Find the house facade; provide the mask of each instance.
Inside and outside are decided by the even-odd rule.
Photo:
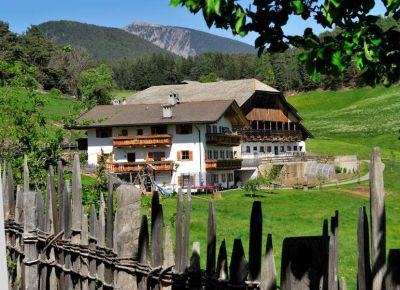
[[[242,113],[246,118],[249,126],[245,128],[233,128],[240,137],[240,145],[234,148],[234,157],[243,160],[241,169],[236,172],[239,179],[244,180],[258,174],[258,168],[261,163],[272,158],[288,158],[302,156],[306,151],[305,140],[313,135],[301,124],[302,118],[294,107],[289,104],[281,92],[255,79],[248,79],[244,80],[224,81],[210,83],[188,82],[177,85],[153,86],[126,99],[128,104],[140,104],[148,100],[152,102],[160,102],[161,96],[173,92],[183,97],[186,102],[195,102],[207,100],[235,100],[238,104]]]
[[[240,137],[234,131],[248,127],[247,120],[234,100],[190,102],[180,102],[176,95],[166,95],[164,99],[169,101],[165,104],[147,104],[98,106],[79,117],[75,129],[87,130],[88,148],[88,164],[97,165],[103,154],[106,160],[107,169],[122,178],[133,181],[140,174],[147,174],[150,170],[153,181],[157,186],[172,189],[176,186],[187,187],[190,183],[192,188],[201,190],[210,187],[231,188],[234,184],[234,171],[241,168],[241,159],[234,154],[234,150],[240,143]]]

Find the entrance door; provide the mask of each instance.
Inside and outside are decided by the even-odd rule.
[[[274,146],[274,154],[277,155],[279,154],[279,147],[278,146]]]
[[[135,162],[135,153],[127,153],[127,161],[130,162]]]

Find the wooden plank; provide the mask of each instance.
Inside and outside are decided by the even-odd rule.
[[[276,269],[274,255],[273,250],[272,235],[268,233],[267,237],[266,250],[264,258],[263,269],[261,273],[261,279],[260,290],[277,290]]]
[[[200,267],[200,242],[193,242],[192,249],[192,254],[190,260],[190,268],[191,272],[199,272],[201,268]]]
[[[189,260],[189,256],[190,236],[190,227],[191,207],[191,184],[189,184],[187,191],[187,199],[185,211],[185,223],[183,239],[182,258],[182,266],[184,270],[188,265]]]
[[[243,285],[246,280],[248,274],[247,265],[248,267],[245,257],[243,246],[241,240],[242,239],[235,239],[234,241],[232,253],[230,267],[229,265],[230,280],[229,280],[231,284],[236,285]]]
[[[328,274],[328,289],[337,290],[339,286],[338,269],[338,238],[339,224],[339,220],[338,211],[336,211],[335,216],[331,218],[331,231],[329,243],[329,251]]]
[[[24,208],[23,200],[24,196],[23,191],[19,186],[17,186],[16,197],[15,217],[15,222],[21,224],[23,223],[23,206]]]
[[[62,194],[64,188],[63,171],[63,167],[62,162],[60,159],[57,164],[57,197],[56,201],[58,202],[59,206],[58,211],[57,209],[58,215],[58,226],[57,228],[61,230],[63,222],[62,220],[61,209],[61,205],[63,204],[62,199]]]
[[[261,267],[262,245],[262,214],[261,203],[262,202],[258,201],[253,202],[250,223],[250,230],[249,253],[249,281],[255,281],[260,279]]]
[[[216,257],[216,219],[214,203],[215,202],[211,201],[209,202],[208,213],[208,225],[207,246],[207,257],[206,272],[208,276],[213,276],[215,275]]]
[[[72,173],[72,226],[71,224],[72,233],[71,242],[74,244],[78,244],[80,243],[82,223],[82,186],[80,169],[80,165],[79,156],[75,155],[74,157]]]
[[[94,204],[91,204],[90,210],[89,225],[89,249],[93,251],[96,250],[96,246],[98,241],[98,222],[96,213],[96,209]],[[97,269],[97,265],[96,259],[90,258],[89,259],[89,274],[92,278],[96,277]],[[89,279],[89,289],[92,290],[96,290],[96,281],[95,279],[91,279],[90,281]]]
[[[371,290],[372,285],[371,284],[371,275],[370,258],[369,235],[369,231],[368,220],[365,207],[361,207],[359,210],[358,225],[357,231],[358,253],[358,263],[357,280],[358,290]]]
[[[385,272],[386,252],[386,225],[385,212],[384,193],[383,172],[383,168],[380,156],[380,152],[379,148],[374,148],[372,154],[370,166],[370,198],[371,220],[371,238],[372,246],[371,244],[372,278],[372,290],[381,290],[383,286],[383,281]]]
[[[37,237],[36,230],[38,226],[38,210],[37,206],[38,202],[37,200],[42,197],[40,197],[40,193],[36,192],[29,192],[24,195],[24,241],[24,252],[25,256],[24,263],[26,264],[25,269],[25,290],[39,290],[39,273],[38,264],[34,262],[38,259],[38,253],[35,238]]]
[[[391,249],[390,251],[389,249],[388,260],[386,278],[385,282],[386,290],[400,290],[400,249]]]
[[[148,225],[147,216],[143,215],[141,220],[141,224],[139,236],[139,242],[138,246],[139,250],[138,256],[139,258],[139,262],[142,264],[148,264],[149,239]],[[139,290],[147,290],[147,276],[138,274],[137,281]]]
[[[224,280],[229,280],[228,263],[226,245],[225,241],[224,239],[221,243],[219,250],[217,261],[216,276],[219,280],[226,281]]]
[[[283,242],[282,252],[281,273],[281,290],[294,290],[319,289],[326,271],[325,263],[328,261],[326,250],[326,245],[325,238],[321,236],[317,236],[313,237],[297,237],[285,238]]]
[[[62,224],[62,228],[64,232],[63,239],[69,241],[72,235],[71,228],[71,222],[72,217],[71,212],[71,200],[67,182],[64,183],[63,195],[62,199],[63,205],[61,209],[61,215],[63,223]],[[62,289],[71,290],[73,289],[73,286],[71,274],[68,270],[71,270],[72,265],[71,258],[71,254],[68,252],[64,253],[61,258],[64,262],[64,267],[67,271],[62,274],[61,281]]]
[[[140,228],[140,192],[134,185],[120,185],[117,190],[117,203],[116,226],[115,230],[116,234],[116,252],[118,256],[118,259],[133,258],[134,260],[138,260],[138,244]],[[126,290],[136,289],[132,287],[137,285],[136,276],[124,271],[118,271],[117,275],[116,286],[117,289]]]
[[[177,209],[176,226],[175,247],[175,254],[176,264],[175,271],[179,273],[183,272],[184,268],[182,264],[183,254],[183,232],[182,228],[183,216],[183,207],[182,188],[180,187],[178,188],[177,203]]]
[[[5,269],[7,268],[6,253],[6,241],[4,223],[4,206],[3,208],[4,200],[3,202],[4,194],[2,175],[2,171],[1,164],[0,162],[0,269]],[[8,278],[7,271],[0,271],[0,289],[7,289],[8,285]]]
[[[173,253],[172,239],[171,236],[171,230],[169,225],[167,225],[166,229],[165,240],[165,244],[164,248],[165,250],[163,266],[165,268],[175,265]]]
[[[88,220],[85,208],[83,206],[82,209],[82,219],[81,240],[81,245],[86,248],[89,244],[88,225]],[[82,254],[80,258],[82,262],[81,264],[80,273],[82,277],[87,277],[89,273],[89,267],[88,269],[89,262],[87,256],[83,255]],[[87,278],[82,278],[81,281],[81,289],[84,290],[88,290],[89,288],[89,282]]]
[[[113,226],[113,183],[109,178],[108,189],[108,203],[107,210],[106,229],[106,246],[111,249],[113,248],[113,231],[114,233]]]
[[[157,267],[162,265],[163,261],[163,246],[162,248],[163,242],[163,212],[162,207],[159,203],[159,199],[158,192],[154,192],[152,199],[152,215],[151,238],[152,258],[151,263],[152,267]]]
[[[14,183],[13,172],[11,163],[8,163],[7,182],[7,186],[9,207],[9,216],[10,218],[14,218],[15,212],[15,190]]]
[[[98,233],[98,242],[99,246],[104,247],[105,245],[105,203],[104,199],[103,192],[100,192],[100,201],[99,214]]]

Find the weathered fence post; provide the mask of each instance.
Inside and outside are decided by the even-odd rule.
[[[159,202],[159,196],[157,191],[153,192],[152,202],[151,225],[151,247],[152,251],[151,256],[152,257],[151,262],[152,267],[155,268],[162,266],[163,260],[163,211],[162,207]],[[154,281],[149,281],[152,289],[159,289],[159,284]]]
[[[184,269],[188,266],[189,260],[189,256],[190,236],[190,228],[191,208],[191,184],[189,183],[187,191],[187,200],[185,212],[185,223],[183,241],[183,246],[182,265]]]
[[[81,286],[82,290],[88,290],[89,288],[89,283],[88,279],[89,271],[88,265],[89,265],[88,259],[89,249],[88,244],[89,246],[88,225],[88,220],[85,208],[82,207],[82,218],[81,239],[81,250],[80,257],[82,262],[79,275],[80,274],[82,278],[81,279]]]
[[[40,197],[40,193],[36,192],[26,192],[24,195],[24,251],[25,257],[24,261],[25,267],[25,290],[39,290],[39,279],[38,258],[37,241],[37,237],[38,217],[39,219],[37,205]]]
[[[245,258],[244,250],[240,239],[235,239],[234,242],[229,270],[230,274],[230,283],[234,285],[243,285],[246,280],[248,274],[247,265]]]
[[[138,253],[139,263],[147,265],[148,263],[149,240],[148,225],[147,216],[143,215],[142,217],[140,230],[139,237],[138,249]],[[137,278],[138,285],[138,289],[141,290],[146,290],[147,288],[147,279],[146,275],[141,275],[139,274]]]
[[[274,255],[273,250],[272,235],[268,234],[267,238],[266,247],[266,252],[264,258],[263,269],[261,275],[261,279],[260,290],[276,290],[277,288],[276,273],[276,269]]]
[[[4,221],[4,213],[5,213],[3,205],[3,195],[4,193],[3,188],[3,184],[1,176],[2,176],[1,163],[0,165],[0,288],[3,289],[7,289],[8,285],[8,274],[7,270],[6,253],[6,245]]]
[[[107,209],[106,230],[106,247],[110,250],[114,248],[113,241],[114,225],[113,220],[114,222],[113,215],[113,183],[109,177],[108,188],[108,204]],[[106,284],[111,285],[113,284],[114,277],[113,272],[112,266],[111,265],[107,263],[108,264],[104,264],[104,280]]]
[[[369,236],[368,218],[367,217],[365,207],[361,207],[359,210],[358,227],[357,231],[358,241],[358,265],[357,280],[358,290],[371,290],[371,276],[370,259]]]
[[[209,202],[208,211],[208,223],[207,246],[207,254],[206,273],[208,277],[215,277],[216,265],[216,219],[214,203],[215,202],[211,201]],[[206,280],[206,289],[209,290],[213,289],[213,286],[208,284]]]
[[[183,233],[182,229],[183,213],[183,211],[182,188],[180,187],[178,188],[177,201],[177,209],[176,226],[175,247],[175,258],[176,262],[175,271],[179,273],[183,272],[184,271],[184,267],[182,262],[183,258]]]
[[[117,219],[115,231],[116,231],[116,245],[118,260],[123,264],[138,260],[138,244],[140,228],[140,194],[137,188],[132,185],[120,185],[117,190]],[[123,269],[118,269],[116,285],[116,288],[122,290],[132,290],[136,289],[137,283],[136,276]]]
[[[90,209],[89,228],[89,255],[94,254],[96,250],[96,246],[98,243],[98,236],[99,232],[98,227],[98,222],[96,213],[96,209],[94,204],[92,204]],[[92,257],[89,257],[89,289],[92,290],[96,290],[96,276],[97,270],[96,272],[97,266],[96,267],[97,262],[96,259]]]
[[[222,280],[228,280],[229,278],[228,267],[228,263],[226,245],[225,241],[224,239],[221,243],[219,250],[217,261],[216,275],[217,279]]]
[[[383,168],[380,156],[380,152],[379,148],[374,148],[372,154],[370,166],[370,196],[371,220],[372,262],[372,290],[380,290],[384,288],[385,263],[386,261],[386,228],[385,211],[384,196],[383,173]]]
[[[249,253],[249,281],[255,281],[260,279],[261,264],[262,248],[262,225],[263,219],[262,215],[261,202],[256,200],[253,204],[251,215],[250,224],[250,230]]]
[[[67,182],[65,184],[64,182],[63,199],[62,197],[63,205],[61,211],[63,218],[63,228],[64,232],[63,239],[66,241],[70,241],[71,237],[71,226],[72,222],[71,207],[71,200]],[[62,273],[62,281],[65,290],[73,290],[72,276],[71,274],[72,268],[71,253],[69,249],[66,249],[60,258],[64,263],[64,267],[66,271]]]

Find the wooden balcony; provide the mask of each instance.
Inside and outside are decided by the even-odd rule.
[[[239,146],[241,138],[241,136],[237,135],[221,133],[206,133],[206,142],[208,145],[223,146]]]
[[[298,130],[278,130],[256,129],[241,129],[236,132],[240,135],[243,142],[296,142],[304,140],[303,136],[302,131]]]
[[[145,147],[153,147],[164,146],[169,147],[172,143],[172,136],[168,134],[162,134],[160,135],[140,135],[122,136],[118,136],[113,138],[113,147],[118,148],[124,148]]]
[[[107,164],[107,168],[110,172],[117,173],[137,172],[144,168],[144,166],[149,165],[157,172],[172,172],[174,163],[173,161],[150,161],[146,162],[129,162],[115,163],[117,162]]]
[[[240,169],[242,165],[242,159],[210,159],[205,161],[206,165],[206,170],[233,170]]]

